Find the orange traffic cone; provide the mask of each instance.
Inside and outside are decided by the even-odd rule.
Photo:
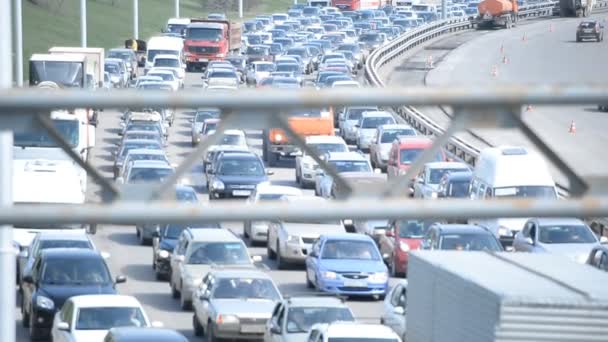
[[[502,63],[504,64],[508,64],[509,62],[507,56],[505,56],[507,55],[503,56]]]
[[[526,112],[530,112],[534,110],[533,109],[532,105],[528,104],[530,105],[527,105],[526,110]]]
[[[554,32],[554,28],[552,24],[550,24],[549,27],[549,32]]]
[[[575,134],[576,132],[576,128],[574,120],[572,120],[568,131],[571,134]]]
[[[494,65],[491,70],[491,73],[492,77],[497,77],[498,75],[498,67]]]
[[[500,53],[503,54],[504,52],[504,44],[501,44],[500,49]]]

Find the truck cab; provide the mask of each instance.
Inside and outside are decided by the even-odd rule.
[[[205,69],[209,61],[218,60],[222,60],[230,54],[230,52],[240,50],[241,46],[241,25],[225,20],[214,20],[192,19],[190,24],[185,28],[184,45],[184,50],[188,71],[193,71],[196,69]]]
[[[33,54],[29,61],[29,86],[36,86],[43,82],[48,81],[53,82],[62,88],[75,88],[88,89],[87,80],[88,68],[86,56],[81,54]]]

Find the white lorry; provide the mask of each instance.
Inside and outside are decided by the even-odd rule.
[[[71,47],[53,47],[49,49],[49,53],[53,55],[69,55],[74,54],[86,56],[87,66],[87,76],[90,83],[94,84],[94,88],[102,89],[104,80],[104,66],[105,52],[104,48],[93,48]]]

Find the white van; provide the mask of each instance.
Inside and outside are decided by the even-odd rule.
[[[145,74],[153,67],[154,60],[157,55],[174,55],[179,57],[182,62],[185,61],[184,53],[183,48],[183,39],[178,37],[162,36],[151,37],[148,42],[147,47],[147,53],[145,67]]]
[[[437,13],[437,9],[436,5],[428,4],[423,4],[417,3],[419,4],[412,4],[411,9],[417,12],[430,12]]]
[[[543,198],[556,199],[558,195],[555,183],[542,156],[523,147],[509,146],[501,146],[493,148],[487,148],[481,151],[474,170],[470,188],[470,199],[477,200],[495,198]],[[493,218],[491,219],[470,219],[469,223],[485,226],[497,236],[505,246],[511,246],[514,235],[522,229],[527,218]]]

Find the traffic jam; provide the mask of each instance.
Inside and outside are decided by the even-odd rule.
[[[175,301],[189,316],[189,332],[174,329],[172,320],[156,320],[136,292],[126,295],[123,291],[132,280],[109,267],[113,259],[128,259],[129,255],[110,255],[97,246],[104,226],[17,225],[15,229],[18,305],[23,329],[32,341],[137,341],[242,340],[332,342],[390,342],[423,340],[430,323],[406,324],[406,318],[419,317],[436,294],[427,281],[445,271],[436,291],[469,286],[459,278],[459,271],[441,251],[452,251],[464,265],[480,252],[480,263],[499,263],[488,255],[505,251],[515,264],[537,253],[545,257],[570,259],[564,270],[579,270],[577,264],[589,264],[587,272],[608,271],[608,249],[601,244],[607,241],[580,218],[529,218],[453,219],[455,220],[326,220],[316,219],[194,224],[140,224],[126,229],[147,252],[145,273],[153,275],[156,283],[166,284],[166,294],[160,301]],[[290,127],[309,147],[302,150],[288,133],[276,126],[257,131],[224,128],[221,108],[131,108],[120,111],[111,125],[103,120],[112,115],[110,110],[54,110],[50,116],[55,128],[83,160],[96,164],[96,149],[109,151],[102,170],[109,180],[126,189],[142,189],[172,177],[180,159],[170,150],[177,139],[186,153],[214,139],[187,179],[176,185],[171,197],[177,202],[206,204],[218,201],[236,201],[245,205],[272,202],[304,207],[344,199],[347,193],[343,182],[334,181],[337,174],[349,185],[379,188],[407,173],[411,165],[433,144],[433,137],[421,134],[390,109],[370,105],[323,108],[298,108],[285,113]],[[160,33],[145,40],[130,39],[116,44],[121,48],[54,48],[30,57],[30,86],[51,89],[79,88],[100,91],[128,89],[176,92],[195,87],[206,97],[247,88],[272,89],[333,89],[366,87],[363,72],[369,54],[409,31],[439,19],[439,7],[415,1],[399,1],[392,6],[364,0],[311,1],[294,5],[284,13],[259,15],[241,22],[230,21],[223,13],[213,13],[204,18],[171,18]],[[530,198],[557,199],[560,194],[544,157],[521,145],[483,148],[474,167],[441,149],[411,181],[402,196],[428,201]],[[16,203],[81,204],[100,201],[86,170],[71,161],[47,131],[15,133],[14,190]],[[448,1],[448,18],[463,19],[477,17],[477,2]],[[285,292],[275,275],[285,271],[307,291]],[[351,306],[381,307],[375,317],[361,322]],[[100,142],[101,128],[111,132],[114,143]],[[334,173],[319,167],[318,159],[332,166]],[[420,291],[417,301],[407,294],[410,288]],[[497,316],[492,326],[506,324]],[[492,282],[479,280],[481,288]]]

